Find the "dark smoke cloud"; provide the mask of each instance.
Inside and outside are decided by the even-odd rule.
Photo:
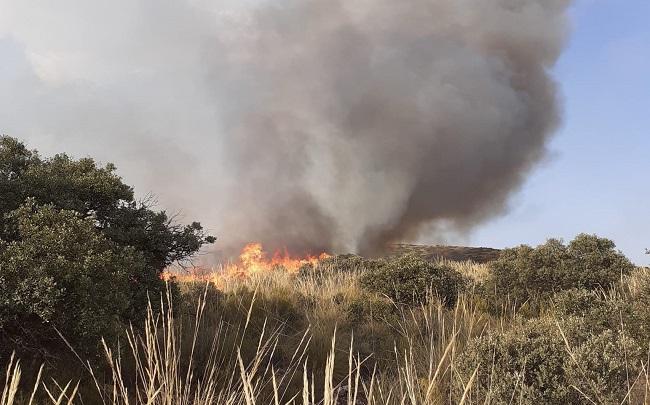
[[[127,11],[117,12],[116,36],[92,36],[71,47],[65,40],[45,45],[5,21],[14,42],[36,55],[36,91],[45,86],[54,104],[64,102],[62,110],[45,105],[33,94],[24,103],[41,108],[48,133],[86,153],[80,133],[110,147],[105,159],[120,162],[115,156],[137,156],[142,164],[127,163],[127,178],[158,192],[163,203],[204,219],[221,238],[220,248],[228,250],[253,239],[275,248],[314,252],[320,250],[373,252],[393,241],[414,239],[438,223],[463,232],[504,210],[509,196],[545,153],[545,145],[558,123],[557,89],[549,73],[559,55],[566,35],[566,0],[287,0],[253,3],[235,8],[198,2],[140,1],[122,3]],[[50,66],[68,54],[81,65],[56,69]],[[90,111],[93,123],[70,120],[74,110]],[[91,12],[82,10],[73,18],[72,27]],[[52,46],[55,56],[38,63]],[[151,167],[151,173],[142,174],[142,167]],[[98,19],[112,21],[100,12]]]
[[[233,195],[233,229],[240,229],[247,238],[266,238],[293,246],[372,251],[392,241],[416,238],[423,225],[437,221],[451,222],[458,228],[468,229],[480,221],[501,211],[509,194],[518,186],[531,166],[543,156],[545,143],[558,121],[555,85],[547,72],[559,55],[564,38],[566,1],[531,0],[445,1],[417,0],[329,1],[277,2],[254,12],[246,37],[230,45],[238,54],[236,83],[246,83],[243,107],[227,116],[227,140],[241,184]],[[239,201],[252,202],[253,206],[237,211]]]

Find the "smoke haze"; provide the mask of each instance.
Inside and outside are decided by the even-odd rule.
[[[518,188],[531,168],[545,155],[545,147],[559,120],[557,88],[549,74],[562,49],[567,34],[566,0],[287,0],[241,3],[176,0],[119,0],[100,5],[89,2],[64,0],[51,5],[25,0],[0,1],[0,55],[8,55],[0,73],[0,132],[22,138],[45,152],[66,151],[116,162],[127,182],[136,184],[136,190],[156,192],[163,207],[180,210],[207,225],[220,238],[217,248],[230,251],[249,241],[259,241],[272,249],[286,247],[295,252],[340,251],[375,252],[390,242],[416,239],[423,231],[442,226],[463,232],[490,217],[502,213],[512,192]]]

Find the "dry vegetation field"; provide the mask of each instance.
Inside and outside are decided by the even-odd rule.
[[[23,380],[19,358],[9,362],[0,405],[31,403],[182,404],[529,404],[553,403],[640,404],[648,402],[648,315],[638,311],[650,309],[650,274],[647,269],[634,269],[605,288],[586,288],[554,293],[550,299],[536,298],[545,305],[513,302],[504,291],[497,291],[498,304],[488,297],[490,288],[502,288],[493,281],[498,265],[442,260],[431,263],[430,269],[440,269],[462,275],[463,285],[456,296],[441,296],[434,282],[424,299],[409,302],[401,296],[374,290],[369,275],[386,283],[376,262],[353,256],[337,256],[305,268],[296,274],[279,269],[250,277],[228,279],[217,289],[210,284],[191,282],[179,283],[180,294],[150,307],[145,326],[129,328],[119,345],[104,343],[105,358],[86,363],[80,359],[69,367],[83,370],[71,381],[60,379],[61,371],[45,368]],[[417,256],[409,255],[392,259],[418,277],[423,275],[409,267],[424,265]],[[414,282],[397,273],[390,273],[396,289]]]

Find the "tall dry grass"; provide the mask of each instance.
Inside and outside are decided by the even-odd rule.
[[[182,285],[185,295],[197,299],[192,309],[178,309],[170,299],[161,303],[162,313],[156,313],[150,308],[144,328],[126,331],[126,348],[117,349],[104,342],[110,379],[96,377],[92,364],[84,364],[100,403],[105,404],[350,404],[406,404],[447,403],[454,378],[454,358],[466,340],[483,332],[486,324],[481,315],[462,299],[453,312],[436,303],[418,308],[407,309],[395,307],[395,318],[381,327],[382,320],[367,322],[365,334],[357,334],[344,309],[349,304],[367,299],[357,282],[361,267],[343,272],[321,269],[300,277],[280,271],[244,279],[229,280],[216,292],[206,285]],[[63,384],[38,378],[28,398],[19,394],[21,368],[17,360],[9,364],[1,405],[24,403],[76,403],[82,400],[76,382]],[[372,353],[361,354],[357,348],[365,343],[360,341],[376,332],[392,350],[386,350],[375,358]],[[279,318],[278,307],[296,309],[304,315],[303,319],[294,322]]]
[[[7,367],[0,405],[97,403],[104,404],[200,405],[215,404],[391,405],[492,403],[489,393],[479,401],[472,391],[481,370],[490,370],[495,364],[476,364],[472,373],[460,372],[458,358],[469,342],[493,331],[506,330],[512,317],[495,318],[482,311],[472,296],[462,296],[451,310],[434,300],[420,308],[397,306],[385,298],[370,296],[359,287],[358,277],[365,270],[358,266],[335,272],[336,264],[328,263],[326,267],[300,276],[279,271],[242,279],[226,280],[218,291],[206,284],[186,283],[180,286],[186,301],[180,304],[166,298],[161,304],[162,311],[155,313],[150,306],[144,327],[128,329],[122,347],[104,342],[107,376],[100,376],[94,371],[104,366],[79,362],[87,371],[88,378],[81,383],[93,386],[93,398],[81,393],[79,381],[58,381],[45,377],[47,371],[40,370],[34,385],[21,386],[22,372],[20,362],[13,358]],[[479,282],[487,276],[487,266],[468,263],[447,263],[463,274]],[[639,291],[647,280],[648,274],[639,272],[626,281],[632,294]],[[369,304],[370,308],[361,318],[350,315],[350,309]],[[635,378],[648,380],[648,371]]]

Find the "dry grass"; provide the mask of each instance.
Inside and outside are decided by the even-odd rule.
[[[633,295],[637,295],[641,293],[645,290],[650,292],[650,267],[639,267],[629,275],[624,281],[624,285],[628,287],[629,292]]]
[[[475,283],[479,283],[484,282],[488,278],[489,274],[489,265],[484,263],[476,263],[472,261],[451,261],[442,259],[441,262],[449,266],[460,273],[464,276],[471,280]]]
[[[294,352],[289,366],[282,369],[276,369],[271,361],[283,338],[278,331],[268,330],[260,334],[253,359],[243,360],[241,342],[232,347],[222,345],[220,338],[228,333],[226,324],[208,325],[214,334],[210,355],[199,364],[195,362],[195,347],[199,334],[206,333],[200,322],[206,305],[205,296],[198,302],[199,314],[193,340],[182,342],[170,310],[157,317],[150,311],[144,334],[128,333],[129,357],[136,371],[135,379],[126,378],[124,359],[105,346],[106,354],[112,375],[112,385],[94,381],[102,404],[181,404],[321,404],[325,405],[346,404],[414,404],[447,403],[443,392],[453,377],[453,359],[462,341],[474,331],[463,330],[465,325],[473,328],[480,320],[461,305],[454,314],[444,314],[441,307],[423,307],[422,313],[410,312],[411,319],[404,317],[400,332],[412,343],[408,351],[401,352],[396,349],[394,355],[395,369],[385,373],[376,366],[369,377],[363,375],[363,364],[370,359],[359,357],[352,349],[342,354],[337,347],[337,334],[333,333],[322,373],[317,373],[311,368],[306,349],[314,335],[308,330]],[[55,404],[74,403],[78,398],[78,386],[70,383],[55,390],[38,380],[33,392],[44,390],[48,400]],[[9,367],[1,405],[14,405],[21,374],[19,363],[13,362]],[[303,382],[300,392],[291,391],[291,383],[297,376]],[[340,362],[345,365],[345,375],[341,379],[336,370]],[[183,343],[191,348],[189,354],[180,349]],[[247,332],[248,323],[239,331],[242,338]],[[417,331],[412,328],[415,321],[423,323]],[[317,380],[316,374],[321,374],[322,381]],[[33,398],[25,403],[33,404]],[[443,339],[433,339],[434,335]]]
[[[82,402],[78,381],[62,383],[41,378],[41,372],[32,387],[21,387],[21,369],[19,361],[14,359],[8,364],[0,405],[35,404],[45,403],[62,404],[82,403],[175,405],[240,404],[320,404],[324,405],[457,404],[470,403],[472,388],[480,368],[492,365],[478,365],[470,375],[459,373],[457,360],[468,342],[491,331],[507,328],[507,321],[490,317],[476,307],[472,297],[461,297],[452,311],[435,302],[416,308],[400,307],[381,297],[371,297],[359,287],[358,278],[364,268],[335,271],[334,266],[298,276],[279,271],[226,282],[218,292],[203,284],[186,283],[181,286],[186,297],[192,297],[194,303],[177,308],[168,300],[162,303],[163,311],[155,314],[150,308],[144,328],[126,331],[126,346],[121,349],[104,344],[110,378],[95,376],[93,365],[85,364],[97,398]],[[487,277],[488,266],[469,262],[446,262],[458,271],[479,283]],[[351,320],[349,309],[373,300],[391,310],[384,314],[366,314],[363,321]],[[648,272],[640,270],[626,281],[633,293],[648,281]],[[490,404],[489,397],[481,403]]]

